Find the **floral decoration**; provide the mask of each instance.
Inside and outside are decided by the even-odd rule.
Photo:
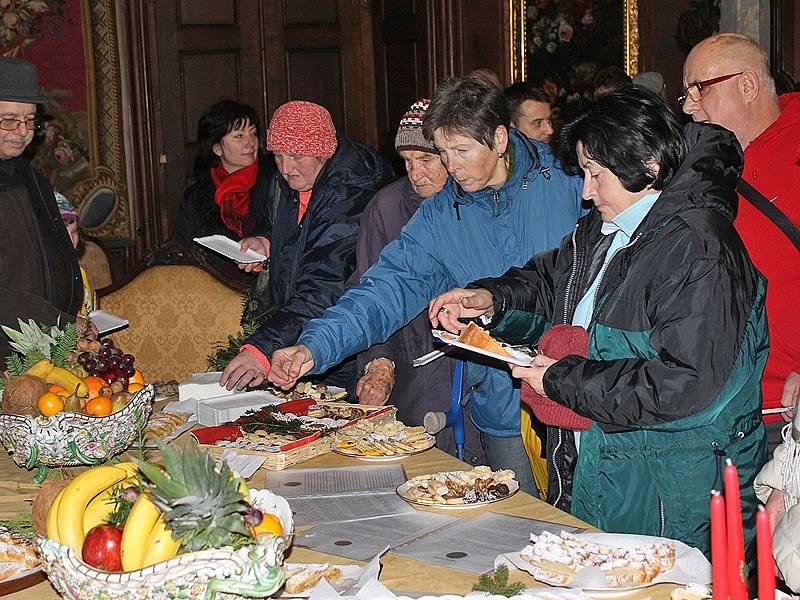
[[[528,80],[544,89],[551,97],[555,106],[561,109],[562,114],[572,112],[592,98],[594,77],[599,68],[610,65],[622,65],[624,60],[623,3],[619,0],[526,0],[526,52]]]
[[[55,17],[63,17],[65,0],[0,0],[0,47],[4,49],[4,55],[22,58],[23,50],[45,36],[59,37],[61,32]]]

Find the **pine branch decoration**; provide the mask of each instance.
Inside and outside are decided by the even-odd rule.
[[[240,320],[241,329],[238,333],[229,335],[226,342],[219,342],[213,346],[213,351],[206,359],[210,371],[222,371],[231,360],[237,356],[246,339],[251,336],[277,311],[277,307],[273,305],[259,312],[259,304],[255,298],[252,288],[246,294],[242,302],[242,316]]]
[[[518,582],[509,585],[509,571],[507,566],[500,565],[495,569],[494,574],[485,574],[481,575],[478,582],[472,587],[473,591],[482,591],[504,596],[508,597],[512,597],[523,592],[525,588],[525,584]]]

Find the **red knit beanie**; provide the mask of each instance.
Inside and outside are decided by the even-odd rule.
[[[272,116],[266,136],[266,146],[269,151],[329,159],[334,154],[337,146],[336,131],[330,113],[323,107],[315,103],[304,101],[290,101],[279,107]]]

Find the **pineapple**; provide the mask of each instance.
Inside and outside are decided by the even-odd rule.
[[[25,322],[18,318],[19,330],[15,330],[2,325],[2,330],[10,340],[10,346],[16,351],[7,358],[6,368],[10,377],[21,375],[40,360],[45,359],[51,360],[57,367],[70,367],[69,362],[77,345],[78,335],[75,323],[68,324],[63,330],[56,326],[50,327],[38,324],[32,320]],[[5,381],[0,381],[1,388]]]
[[[173,447],[157,442],[164,461],[165,473],[158,467],[143,461],[135,460],[149,484],[144,490],[163,514],[166,525],[173,533],[174,539],[182,538],[181,551],[188,552],[230,546],[237,548],[254,542],[243,516],[250,508],[239,488],[239,478],[235,477],[227,464],[223,460],[217,466],[211,454],[200,450],[196,444],[184,447]]]

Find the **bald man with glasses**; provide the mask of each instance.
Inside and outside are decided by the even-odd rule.
[[[800,228],[800,92],[777,96],[765,52],[751,39],[741,34],[723,33],[705,39],[692,49],[683,67],[683,89],[677,98],[684,111],[696,121],[718,124],[732,131],[743,148],[745,161],[742,179],[764,197],[761,201],[751,190],[742,195],[744,186],[740,184],[740,200],[735,226],[746,246],[754,264],[768,280],[766,304],[770,337],[770,353],[762,379],[763,409],[774,409],[782,406],[795,406],[800,384],[800,313],[797,309],[800,271],[800,251],[769,217],[756,206],[760,201],[768,211],[777,208],[789,221],[788,230]],[[771,449],[780,442],[780,429],[784,422],[777,415],[764,415]]]

